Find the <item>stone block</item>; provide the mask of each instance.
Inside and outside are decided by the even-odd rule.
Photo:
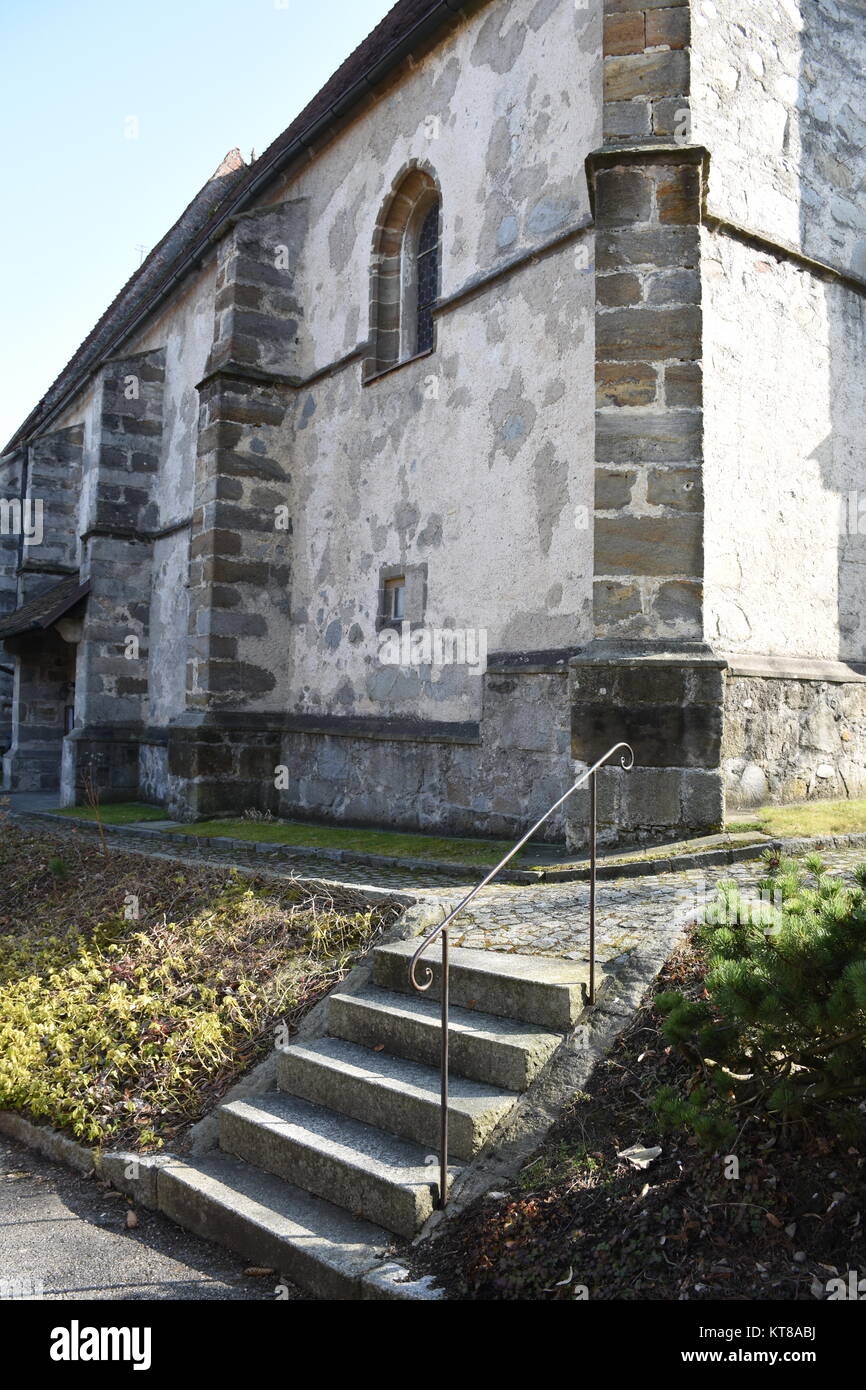
[[[630,704],[611,703],[591,704],[577,701],[573,708],[572,756],[590,763],[621,740],[630,743],[643,767],[718,767],[721,746],[722,716],[720,707],[641,702]]]
[[[656,187],[658,218],[661,223],[685,225],[697,223],[700,217],[700,203],[701,171],[696,165],[688,164],[675,168],[661,170]]]
[[[676,268],[694,268],[700,264],[700,246],[697,228],[693,226],[652,226],[599,231],[596,238],[596,262],[599,272],[618,271],[631,267],[644,267],[651,271],[667,267]]]
[[[696,270],[668,270],[653,275],[647,278],[645,297],[647,303],[655,305],[674,304],[699,304],[701,300],[701,287],[700,278]]]
[[[684,363],[669,363],[664,370],[664,387],[665,401],[668,406],[679,408],[699,408],[702,404],[702,368],[696,363]]]
[[[604,0],[604,12],[605,16],[628,13],[634,11],[648,12],[652,10],[684,7],[689,5],[690,0]]]
[[[604,63],[604,96],[606,101],[618,102],[644,96],[662,97],[680,94],[688,90],[690,68],[688,54],[682,51],[660,51],[635,55],[607,57]]]
[[[689,628],[699,635],[702,630],[703,602],[703,590],[700,584],[684,581],[671,581],[659,585],[653,599],[653,610],[661,624],[679,629]]]
[[[688,46],[690,38],[690,11],[687,5],[647,10],[645,25],[646,48],[667,46],[671,49],[682,49]]]
[[[702,442],[702,418],[697,412],[627,413],[600,411],[596,417],[596,461],[601,462],[677,462],[693,460],[700,457]],[[661,470],[653,470],[652,477]]]
[[[604,19],[604,54],[609,55],[617,55],[642,53],[645,46],[645,19],[642,10],[618,14],[606,15]]]
[[[688,305],[672,308],[636,307],[610,310],[597,316],[596,327],[597,352],[600,358],[611,360],[639,360],[698,359],[701,354],[701,336],[702,316],[699,306]]]
[[[701,517],[685,515],[677,517],[639,516],[622,514],[614,517],[598,516],[595,522],[596,544],[596,571],[599,576],[635,575],[680,576],[696,576],[702,573],[703,554]]]
[[[603,106],[603,129],[605,137],[621,137],[644,138],[652,133],[652,108],[649,101],[605,102]]]
[[[657,369],[645,362],[615,363],[599,361],[596,365],[596,399],[599,406],[611,405],[618,406],[644,406],[656,402],[658,375]]]
[[[698,512],[703,509],[702,472],[700,468],[675,468],[652,468],[648,470],[647,485],[647,501],[650,505],[667,507],[686,512]],[[696,415],[690,418],[694,418],[700,431],[700,417]]]
[[[601,227],[630,226],[633,222],[648,222],[652,209],[652,182],[648,172],[639,168],[614,168],[599,170],[596,176],[596,226]]]
[[[631,500],[632,489],[637,475],[634,469],[617,469],[595,468],[595,510],[614,510],[627,507]]]
[[[597,277],[596,284],[596,298],[599,305],[606,307],[622,307],[640,303],[643,297],[641,277],[632,273],[616,273]]]
[[[593,600],[595,621],[600,624],[615,623],[638,616],[642,611],[640,591],[636,585],[607,580],[595,581]]]

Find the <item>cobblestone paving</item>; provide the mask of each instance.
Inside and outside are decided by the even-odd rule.
[[[495,884],[485,888],[453,927],[452,944],[498,951],[587,959],[589,883],[543,884]],[[676,871],[664,875],[604,880],[597,887],[596,941],[599,963],[615,965],[678,920],[683,924],[697,916],[708,894],[712,896],[719,881],[733,879],[747,887],[763,875],[760,859],[717,867]],[[133,834],[112,833],[107,842],[115,850],[203,864],[235,865],[274,875],[408,895],[411,899],[441,902],[444,908],[454,907],[479,879],[462,881],[450,875],[334,863],[310,856],[224,850],[201,844],[186,836],[173,855]],[[857,865],[866,861],[866,848],[821,851],[821,857],[834,871],[848,877]],[[33,825],[65,835],[67,828],[34,821]]]

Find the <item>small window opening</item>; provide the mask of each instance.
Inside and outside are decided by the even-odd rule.
[[[405,576],[385,580],[384,586],[384,609],[383,616],[387,621],[402,622],[405,617]]]

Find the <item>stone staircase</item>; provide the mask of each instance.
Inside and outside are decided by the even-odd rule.
[[[313,1295],[329,1299],[401,1297],[401,1285],[379,1277],[396,1238],[414,1238],[438,1202],[439,1070],[439,947],[428,954],[435,980],[429,994],[417,995],[408,982],[408,967],[418,939],[383,945],[373,951],[371,981],[354,994],[336,990],[328,999],[326,1037],[296,1042],[277,1053],[277,1090],[224,1104],[219,1111],[219,1148],[197,1160],[170,1159],[159,1171],[160,1207],[179,1224],[231,1247],[258,1265],[273,1268]],[[572,961],[451,948],[450,1113],[451,1178],[476,1157],[582,1015],[589,968]]]

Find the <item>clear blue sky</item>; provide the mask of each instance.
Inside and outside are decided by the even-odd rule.
[[[140,261],[139,247],[152,248],[231,148],[260,153],[292,120],[345,58],[392,7],[395,0],[146,0],[137,4],[106,0],[0,0],[0,49],[3,55],[0,114],[3,143],[4,216],[0,222],[0,287],[3,327],[0,337],[0,449],[29,412]],[[138,139],[126,138],[128,117],[138,118]]]

